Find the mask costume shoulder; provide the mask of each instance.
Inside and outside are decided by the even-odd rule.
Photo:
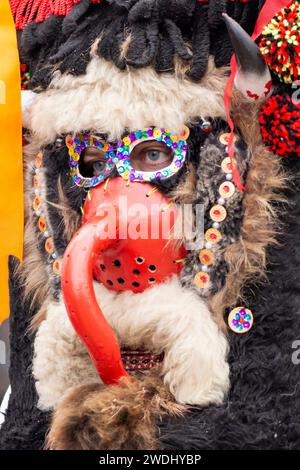
[[[20,266],[11,266],[11,399],[0,440],[2,448],[99,449],[231,449],[296,448],[299,437],[297,419],[299,368],[295,368],[295,341],[300,330],[298,284],[300,256],[298,184],[300,145],[299,114],[296,86],[299,72],[300,2],[244,1],[146,0],[83,0],[67,2],[49,2],[49,8],[38,8],[34,2],[10,1],[19,39],[20,57],[27,74],[23,100],[25,208],[24,260]],[[30,376],[19,378],[18,369],[31,371]]]

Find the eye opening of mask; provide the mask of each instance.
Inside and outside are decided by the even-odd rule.
[[[81,187],[90,188],[104,181],[111,173],[114,167],[114,162],[113,160],[115,156],[113,146],[108,143],[104,142],[98,137],[92,134],[82,133],[78,133],[73,136],[69,135],[66,138],[66,143],[68,150],[69,156],[70,174],[75,184]],[[98,163],[98,172],[93,168],[88,169],[84,159],[88,152],[93,152],[95,159],[92,164]],[[98,153],[99,157],[97,160],[97,154]]]
[[[187,144],[185,139],[188,137],[188,128],[185,129],[183,135],[176,135],[171,133],[168,129],[156,128],[149,128],[130,134],[125,137],[118,143],[117,154],[117,160],[116,165],[118,172],[125,180],[136,181],[151,181],[155,180],[166,179],[177,173],[182,167],[185,161],[187,150]],[[165,154],[165,160],[162,156],[162,165],[152,165],[154,168],[143,166],[141,160],[139,162],[139,149],[143,149],[142,145],[152,147],[160,152]]]
[[[75,184],[81,187],[90,188],[102,183],[112,172],[115,167],[120,175],[124,180],[146,182],[157,180],[163,180],[169,178],[178,172],[184,165],[188,148],[186,140],[189,134],[189,130],[186,126],[184,130],[180,135],[173,134],[167,129],[150,127],[127,135],[118,144],[116,152],[113,145],[102,141],[100,137],[87,133],[78,133],[73,136],[69,135],[65,138],[69,156],[70,174]],[[87,168],[85,164],[87,153],[92,151],[90,162],[93,162],[92,168]]]

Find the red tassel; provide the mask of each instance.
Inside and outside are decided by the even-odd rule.
[[[51,15],[60,16],[66,16],[70,12],[74,5],[79,3],[82,0],[9,0],[12,12],[14,17],[16,28],[18,30],[23,30],[25,26],[35,20],[37,23],[41,23]],[[90,4],[100,4],[102,0],[90,0]]]

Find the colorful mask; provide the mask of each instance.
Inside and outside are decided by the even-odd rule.
[[[142,182],[146,181],[161,180],[167,179],[175,174],[182,168],[185,161],[188,147],[186,140],[189,135],[189,130],[187,126],[181,135],[174,135],[168,129],[154,128],[150,128],[128,134],[122,140],[118,142],[116,150],[113,144],[102,142],[99,137],[87,133],[77,134],[72,138],[69,134],[66,138],[66,144],[68,148],[70,159],[71,176],[75,184],[82,187],[89,188],[93,187],[104,181],[115,168],[120,176],[125,180]],[[89,177],[83,176],[80,172],[80,160],[82,153],[87,147],[92,147],[98,149],[103,152],[103,167],[97,176]],[[139,158],[139,150],[142,151],[145,160],[148,159],[148,166],[149,170],[145,171],[141,170],[141,158]],[[153,146],[143,146],[147,142],[153,142]],[[162,157],[161,163],[158,161]]]

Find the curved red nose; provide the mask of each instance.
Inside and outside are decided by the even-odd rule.
[[[109,384],[118,382],[121,377],[128,376],[122,364],[120,350],[115,334],[106,319],[96,299],[93,287],[93,277],[108,287],[117,290],[129,290],[140,292],[153,284],[162,282],[169,276],[180,271],[181,265],[177,261],[186,255],[183,247],[178,247],[169,239],[177,216],[176,208],[172,206],[167,198],[147,183],[127,183],[121,178],[115,178],[107,184],[100,185],[92,190],[84,205],[83,225],[70,242],[64,255],[62,269],[62,290],[65,303],[72,324],[87,348],[103,382]]]

